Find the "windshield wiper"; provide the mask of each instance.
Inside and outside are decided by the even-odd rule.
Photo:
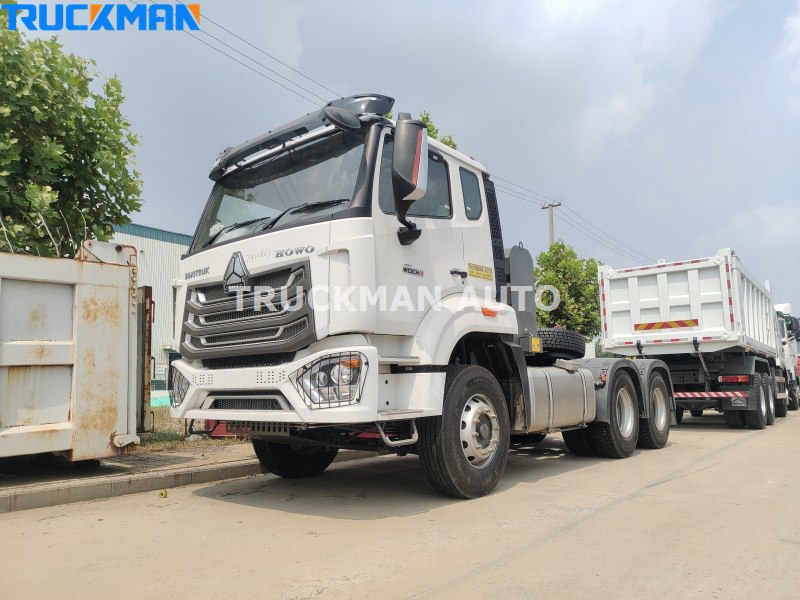
[[[343,197],[343,199],[327,200],[310,203],[305,203],[298,206],[293,206],[286,209],[274,217],[265,217],[257,218],[235,223],[223,228],[209,238],[200,248],[206,248],[212,244],[223,234],[260,221],[269,221],[260,228],[261,231],[270,229],[283,217],[287,214],[307,212],[310,210],[341,204],[351,200]],[[256,228],[253,232],[254,233],[260,229]]]
[[[261,230],[266,230],[270,229],[283,217],[287,214],[292,214],[306,212],[312,209],[321,208],[341,204],[350,200],[343,198],[344,199],[327,200],[310,203],[304,203],[299,206],[291,207],[280,213],[262,227]]]
[[[216,233],[211,236],[200,248],[205,248],[212,244],[221,234],[232,231],[251,224],[261,221],[269,219],[271,217],[261,217],[235,223],[223,228]]]

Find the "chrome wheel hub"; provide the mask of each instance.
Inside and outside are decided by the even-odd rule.
[[[629,438],[632,434],[634,429],[634,418],[636,418],[634,408],[634,401],[628,389],[623,387],[617,392],[616,413],[616,418],[617,426],[621,435],[625,438]]]
[[[481,394],[476,394],[468,399],[462,412],[460,423],[460,437],[462,449],[465,456],[472,466],[478,469],[486,467],[491,461],[496,453],[500,438],[500,429],[497,415],[488,398]]]

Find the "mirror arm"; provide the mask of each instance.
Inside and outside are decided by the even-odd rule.
[[[409,245],[421,237],[421,230],[416,225],[416,224],[410,221],[403,215],[398,215],[397,217],[399,222],[404,226],[399,228],[397,233],[399,241],[401,245]]]

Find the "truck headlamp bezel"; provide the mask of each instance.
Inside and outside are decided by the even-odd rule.
[[[313,409],[333,408],[358,404],[361,400],[368,369],[368,359],[362,352],[343,352],[323,356],[305,365],[291,375],[291,380],[308,408]]]
[[[171,406],[175,408],[181,405],[185,398],[191,383],[175,366],[171,366],[171,384],[169,387],[169,394]]]

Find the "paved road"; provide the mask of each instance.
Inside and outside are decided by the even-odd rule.
[[[682,427],[673,430],[668,447],[660,451],[643,451],[624,461],[577,458],[566,453],[558,435],[532,449],[514,452],[502,485],[491,496],[473,501],[452,501],[430,492],[415,458],[388,457],[338,464],[318,479],[288,482],[268,476],[171,490],[164,500],[156,492],[100,501],[0,515],[0,596],[4,598],[169,598],[368,598],[532,598],[800,598],[800,414],[792,413],[766,431],[728,431],[719,416],[687,417]]]

